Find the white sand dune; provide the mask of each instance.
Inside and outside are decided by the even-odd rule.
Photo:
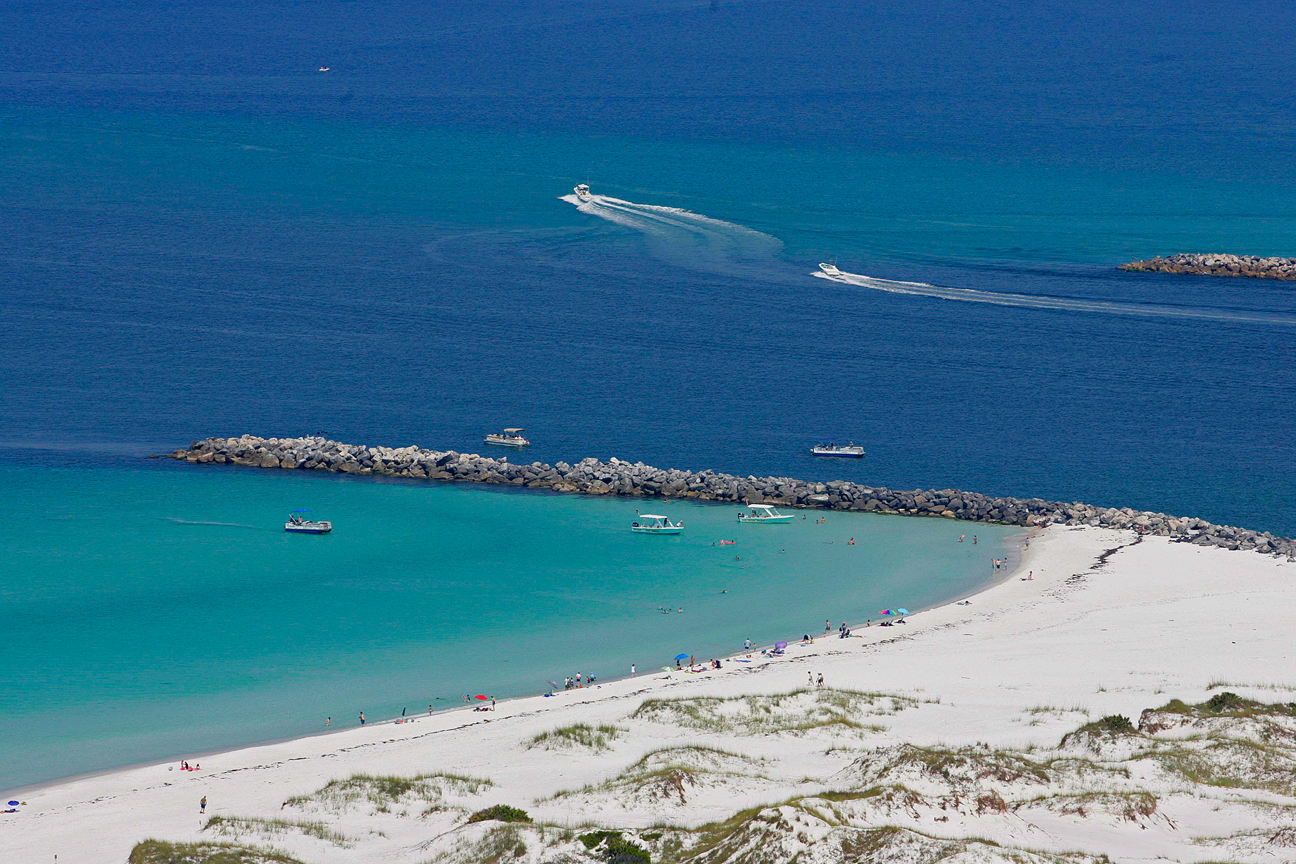
[[[26,805],[0,822],[0,861],[124,862],[135,844],[148,836],[174,842],[228,841],[275,848],[304,862],[601,861],[577,836],[592,826],[620,830],[660,860],[798,861],[1091,861],[1104,854],[1117,861],[1296,861],[1296,711],[1225,703],[1224,691],[1265,703],[1296,702],[1291,635],[1296,616],[1296,565],[1267,556],[1138,538],[1126,532],[1054,527],[1035,535],[1017,573],[962,605],[951,604],[910,617],[908,626],[858,630],[862,638],[822,639],[779,658],[727,663],[718,673],[645,675],[588,689],[502,703],[494,713],[460,711],[214,755],[195,773],[158,765],[90,777],[21,793]],[[1173,707],[1144,716],[1143,731],[1115,732],[1099,724],[1062,737],[1107,715],[1125,715],[1137,725],[1144,710],[1179,700],[1191,706],[1214,697],[1220,711]],[[464,824],[472,811],[503,802],[527,810],[536,825]],[[536,737],[575,724],[588,724],[591,733]],[[425,778],[408,783],[350,778],[357,774]],[[805,688],[810,674],[825,676],[825,689]],[[821,621],[825,611],[807,606],[806,621]]]

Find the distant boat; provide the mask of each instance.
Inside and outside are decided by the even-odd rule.
[[[494,445],[518,448],[529,446],[531,442],[520,434],[524,431],[522,427],[505,428],[502,433],[490,433],[485,436],[484,443]]]
[[[331,532],[332,528],[331,521],[314,521],[304,518],[304,514],[309,514],[310,510],[294,510],[289,515],[284,527],[285,531],[291,533],[314,534],[325,534]]]
[[[818,456],[860,458],[866,454],[864,448],[851,442],[847,445],[837,445],[833,443],[816,445],[811,451],[812,455]]]
[[[835,263],[821,263],[817,266],[826,274],[832,276],[838,276],[842,275],[840,270],[836,267]]]
[[[588,184],[578,184],[573,190],[578,199],[583,202],[591,201],[592,197]]]
[[[758,504],[749,505],[751,513],[738,513],[738,522],[745,524],[781,524],[791,522],[795,519],[794,515],[781,515],[772,505]]]
[[[631,531],[637,533],[660,534],[680,534],[684,529],[684,523],[673,523],[665,516],[649,514],[639,514],[638,521],[632,522]]]
[[[318,70],[320,72],[326,72],[330,71],[330,67],[325,66],[321,66]]]

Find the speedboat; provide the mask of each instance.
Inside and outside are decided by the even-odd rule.
[[[837,445],[833,443],[816,445],[811,451],[812,455],[818,456],[860,458],[865,455],[865,449],[851,442],[847,445]]]
[[[583,183],[575,186],[573,190],[578,199],[583,202],[587,202],[591,200],[592,196],[588,185]]]
[[[818,266],[825,274],[832,276],[838,276],[842,275],[840,270],[836,267],[835,263],[825,263],[821,262]]]
[[[529,446],[531,442],[520,434],[525,430],[520,427],[504,429],[502,433],[490,433],[485,436],[484,443],[488,444],[518,448]]]
[[[739,512],[738,521],[744,524],[780,524],[792,522],[796,516],[780,514],[773,506],[764,504],[749,505],[750,513]]]
[[[315,521],[305,518],[305,514],[310,514],[310,510],[294,510],[289,515],[284,527],[285,531],[291,533],[314,534],[325,534],[331,532],[332,528],[331,521]]]
[[[637,521],[632,522],[631,530],[636,533],[659,534],[680,534],[684,529],[684,523],[672,523],[666,516],[650,514],[639,514]]]

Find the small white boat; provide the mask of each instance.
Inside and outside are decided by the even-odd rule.
[[[319,66],[319,72],[326,72],[330,71],[330,67],[324,66],[320,67]]]
[[[331,532],[332,528],[331,521],[315,521],[307,519],[304,515],[312,512],[308,510],[295,510],[290,513],[284,527],[285,531],[291,533],[314,534],[325,534]]]
[[[525,428],[516,427],[504,429],[502,433],[490,433],[485,436],[484,443],[494,445],[518,448],[529,446],[531,442],[521,435]]]
[[[860,458],[865,455],[865,449],[851,442],[847,445],[837,445],[833,443],[818,445],[812,448],[811,453],[816,456]]]
[[[825,274],[832,276],[838,276],[842,275],[840,270],[836,267],[835,263],[825,263],[821,262],[818,266]]]
[[[588,184],[578,184],[573,190],[578,199],[583,202],[591,201],[592,197]]]
[[[650,514],[639,514],[636,521],[632,522],[631,531],[637,533],[660,534],[680,534],[684,529],[684,523],[674,523],[666,516]]]
[[[792,522],[796,516],[780,514],[772,505],[758,504],[749,505],[750,513],[739,513],[738,522],[745,524],[780,524]]]

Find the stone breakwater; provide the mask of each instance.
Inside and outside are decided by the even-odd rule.
[[[1133,262],[1119,266],[1121,270],[1203,275],[1246,277],[1285,280],[1296,280],[1296,259],[1274,257],[1242,256],[1227,254],[1193,254],[1181,253],[1168,256]]]
[[[950,489],[901,491],[843,481],[810,482],[784,477],[743,477],[716,472],[663,469],[613,458],[605,462],[590,457],[573,464],[520,463],[452,451],[438,451],[411,446],[395,448],[344,444],[321,437],[265,438],[246,435],[236,438],[208,438],[169,454],[171,458],[198,464],[228,464],[278,470],[314,470],[356,475],[381,475],[445,481],[463,481],[537,488],[569,493],[776,505],[834,510],[937,517],[1025,526],[1053,524],[1100,526],[1127,529],[1201,545],[1296,556],[1296,540],[1235,527],[1216,525],[1197,518],[1074,503],[992,496]]]

